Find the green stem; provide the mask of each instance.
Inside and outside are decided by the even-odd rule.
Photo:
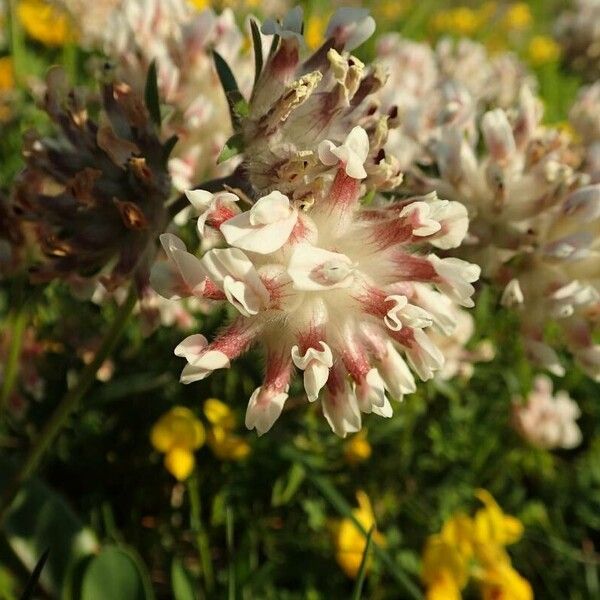
[[[206,591],[210,597],[214,589],[214,576],[210,551],[210,546],[208,536],[202,520],[201,503],[199,492],[199,481],[195,475],[188,480],[188,490],[190,505],[190,521],[192,530],[196,536],[196,543],[200,558]]]
[[[120,307],[113,323],[93,359],[83,370],[76,385],[66,393],[30,450],[24,462],[16,472],[4,491],[0,501],[0,524],[2,523],[8,509],[22,485],[34,474],[46,452],[55,440],[65,424],[69,416],[93,384],[98,370],[114,349],[123,331],[137,300],[137,295],[132,287],[126,300]]]
[[[20,87],[23,87],[26,73],[25,68],[25,64],[27,60],[26,55],[26,50],[23,32],[17,12],[17,4],[16,0],[10,0],[9,5],[8,27],[9,31],[10,49],[13,62],[13,69],[16,82]]]
[[[11,344],[4,370],[1,390],[0,391],[0,414],[4,414],[7,403],[14,388],[17,379],[19,368],[19,362],[23,341],[24,332],[28,321],[28,312],[26,304],[22,304],[16,311],[12,320]]]
[[[226,511],[226,542],[228,554],[228,600],[235,600],[236,596],[235,560],[234,547],[234,518],[232,506],[227,506]]]
[[[280,451],[283,457],[294,462],[299,462],[305,466],[308,478],[343,518],[349,518],[367,540],[368,532],[353,514],[351,507],[330,481],[325,477],[315,472],[307,456],[293,448],[286,446]],[[405,597],[410,597],[416,600],[421,600],[423,596],[420,590],[400,568],[396,562],[385,549],[378,544],[373,544],[373,552],[386,567],[389,573],[397,583],[403,587],[406,593]]]

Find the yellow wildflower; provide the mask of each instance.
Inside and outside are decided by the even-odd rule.
[[[212,398],[205,401],[203,409],[205,415],[211,426],[208,436],[208,444],[212,452],[218,459],[235,461],[245,459],[250,452],[251,448],[248,442],[232,432],[236,425],[236,420],[235,415],[228,405],[217,399]]]
[[[335,548],[335,556],[338,563],[347,576],[356,579],[366,547],[366,538],[349,517],[335,523],[333,530],[333,541]],[[364,491],[358,491],[356,495],[358,507],[352,511],[353,516],[367,532],[375,526],[375,518],[369,498]],[[379,532],[373,531],[373,543],[384,544],[384,538]]]
[[[442,576],[443,579],[451,578],[459,589],[462,589],[467,583],[469,576],[469,557],[463,554],[454,546],[446,540],[439,534],[428,536],[423,553],[422,564],[421,578],[428,588],[437,584]]]
[[[0,57],[0,92],[5,92],[11,90],[14,86],[14,72],[12,59],[9,57]]]
[[[192,473],[195,463],[194,450],[200,448],[205,442],[205,430],[202,424],[188,408],[180,406],[176,406],[162,416],[154,425],[151,432],[151,442],[155,449],[165,454],[164,467],[179,481],[185,480]]]
[[[200,11],[210,7],[210,1],[208,0],[188,0],[191,5],[195,8]]]
[[[504,15],[502,24],[505,29],[522,31],[530,27],[533,21],[533,16],[529,4],[525,2],[518,2],[509,5]]]
[[[305,37],[306,43],[309,49],[314,50],[318,48],[323,43],[325,32],[329,19],[329,14],[316,14],[312,13],[308,18],[306,22],[305,33]]]
[[[428,585],[426,593],[426,600],[461,600],[461,593],[460,588],[450,573],[446,571],[442,571],[437,574],[435,579],[432,583]]]
[[[482,591],[483,600],[533,600],[533,594],[532,589],[528,581],[524,578],[507,562],[500,563],[488,569],[483,576]]]
[[[18,5],[17,9],[19,18],[25,31],[31,38],[48,46],[61,46],[68,42],[72,41],[75,37],[68,14],[52,4],[44,0],[21,0]]]
[[[394,21],[403,15],[411,8],[413,3],[412,0],[384,0],[379,2],[374,6],[377,16],[388,21]]]
[[[550,37],[542,35],[536,35],[530,41],[528,49],[528,58],[532,65],[537,67],[557,61],[560,56],[560,46]]]
[[[435,31],[468,36],[474,34],[480,27],[482,23],[477,12],[469,7],[462,6],[451,9],[443,10],[436,13],[432,20],[432,26]]]
[[[476,497],[484,504],[484,508],[477,511],[474,518],[474,538],[477,544],[495,544],[500,546],[504,546],[512,544],[519,540],[523,532],[523,525],[517,518],[504,514],[501,508],[492,497],[490,493],[480,488],[476,493]]]
[[[367,438],[367,433],[365,429],[363,429],[351,437],[344,445],[344,456],[347,462],[351,465],[355,465],[361,462],[368,460],[372,453],[372,449]]]

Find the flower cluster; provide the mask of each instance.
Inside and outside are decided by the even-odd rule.
[[[124,3],[111,2],[102,4],[101,26],[86,29],[85,24],[98,24],[88,15],[87,3],[68,0],[75,18],[84,25],[85,41],[88,46],[102,50],[115,64],[118,76],[139,92],[143,92],[146,74],[151,63],[156,62],[160,95],[166,107],[163,132],[168,136],[177,135],[179,141],[169,162],[169,168],[175,187],[181,190],[189,188],[219,173],[217,158],[221,149],[231,132],[226,102],[221,93],[213,63],[212,51],[216,50],[230,62],[247,88],[251,83],[251,57],[241,52],[244,38],[236,24],[233,12],[229,8],[217,16],[211,8],[197,12],[187,0],[129,0]]]
[[[170,193],[170,179],[166,170],[169,147],[158,139],[156,130],[142,101],[127,85],[108,81],[102,85],[99,120],[95,121],[88,111],[88,104],[92,110],[96,103],[87,100],[78,90],[69,90],[64,73],[56,67],[48,73],[44,107],[56,126],[56,134],[44,138],[33,132],[27,134],[24,146],[25,167],[14,187],[13,201],[23,218],[33,223],[38,240],[46,259],[34,272],[36,279],[45,281],[58,277],[63,278],[100,276],[106,288],[114,288],[133,275],[140,291],[146,287],[150,265],[155,255],[155,239],[158,232],[164,230],[167,220],[165,205]]]
[[[358,574],[367,543],[365,535],[350,518],[336,520],[331,522],[332,539],[335,550],[335,556],[338,563],[346,575],[351,578],[356,578]],[[353,516],[367,532],[376,527],[374,512],[367,494],[360,489],[356,494],[358,506],[352,512]],[[374,530],[372,534],[373,543],[383,545],[386,541],[380,532]],[[366,567],[369,568],[370,560]]]
[[[516,600],[532,600],[533,596],[531,586],[512,566],[505,547],[518,541],[523,534],[523,527],[520,521],[514,517],[506,515],[490,494],[484,490],[478,490],[477,497],[485,504],[472,518],[462,513],[457,514],[444,523],[441,532],[430,536],[427,541],[423,553],[422,578],[427,587],[427,600],[449,600],[460,599],[462,590],[471,578],[478,582],[484,599],[501,598],[510,598]]]
[[[596,0],[577,0],[575,8],[567,11],[560,16],[556,23],[556,35],[562,45],[566,62],[571,68],[585,76],[587,80],[592,81],[600,77],[600,2]]]
[[[294,369],[302,370],[307,398],[315,402],[323,389],[322,410],[333,431],[342,437],[361,428],[361,412],[389,416],[393,413],[387,394],[398,400],[416,388],[406,360],[422,380],[430,379],[443,365],[445,359],[428,334],[434,327],[448,336],[456,327],[452,303],[469,307],[480,268],[459,259],[438,257],[432,250],[452,248],[460,244],[469,225],[463,205],[438,199],[435,194],[391,203],[379,198],[369,206],[360,201],[369,194],[395,187],[400,181],[396,159],[383,150],[392,116],[379,114],[371,95],[385,83],[384,75],[378,67],[369,68],[343,48],[353,48],[371,34],[374,24],[364,11],[339,11],[330,20],[325,44],[301,63],[301,13],[295,9],[281,25],[271,21],[263,24],[263,32],[277,34],[280,41],[263,68],[244,116],[236,115],[243,153],[243,187],[248,193],[193,191],[186,194],[198,215],[198,234],[203,237],[207,229],[216,229],[228,247],[210,250],[200,259],[188,252],[182,240],[169,233],[160,237],[169,262],[156,265],[153,275],[155,289],[167,298],[193,296],[230,302],[239,315],[211,344],[200,333],[186,338],[174,351],[188,361],[181,378],[185,384],[203,379],[216,369],[229,367],[232,360],[259,341],[267,354],[265,382],[251,395],[245,425],[261,434],[270,429],[284,407]],[[241,210],[245,202],[251,203],[249,210]]]
[[[564,448],[568,449],[576,447],[581,443],[582,437],[581,431],[575,421],[581,414],[577,403],[564,391],[559,391],[553,396],[553,388],[551,380],[544,376],[538,376],[535,380],[533,390],[528,394],[525,404],[520,396],[514,399],[513,415],[515,426],[525,439],[535,446],[546,449]]]
[[[585,147],[586,156],[584,168],[591,178],[591,183],[600,183],[600,81],[590,86],[582,88],[569,113],[570,122]]]

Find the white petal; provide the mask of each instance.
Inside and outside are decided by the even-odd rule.
[[[249,401],[246,413],[245,424],[248,429],[256,429],[259,436],[269,431],[282,412],[283,406],[288,397],[288,393],[269,393],[266,389],[263,393],[263,387],[259,386],[253,393]]]
[[[404,395],[416,392],[416,384],[413,376],[408,366],[400,354],[394,347],[392,343],[388,341],[386,345],[387,352],[379,367],[379,371],[385,383],[387,388],[394,398],[401,401]]]
[[[350,388],[346,383],[344,393],[334,396],[330,394],[326,394],[322,401],[322,407],[324,415],[334,433],[344,439],[348,433],[353,433],[359,431],[361,427],[361,416],[356,397]]]
[[[292,211],[288,197],[278,191],[274,191],[266,196],[259,198],[249,211],[250,225],[264,225],[274,223],[286,219]]]
[[[323,364],[316,361],[313,361],[304,371],[303,383],[309,401],[313,402],[317,399],[320,392],[328,380],[329,374],[329,368]]]
[[[347,256],[315,247],[309,244],[301,243],[296,246],[289,262],[288,273],[293,282],[295,289],[305,291],[314,291],[338,288],[346,288],[351,286],[354,278],[352,262]]]
[[[385,384],[377,369],[373,368],[367,374],[364,380],[356,385],[356,395],[361,412],[370,413],[376,408],[381,408],[385,406],[386,399],[385,392]]]
[[[205,190],[190,190],[185,192],[186,197],[198,214],[202,214],[210,208],[213,202],[215,195],[212,193]]]
[[[308,348],[304,355],[300,355],[298,346],[296,345],[292,347],[291,352],[292,359],[296,367],[303,370],[306,369],[311,362],[316,361],[322,364],[328,368],[331,368],[333,364],[333,357],[330,347],[325,342],[321,341],[319,343],[322,349],[322,351],[312,347]]]
[[[177,346],[174,351],[175,356],[184,357],[190,362],[191,362],[202,354],[208,344],[206,337],[200,334],[195,334],[187,337],[181,342]]]
[[[181,239],[174,235],[169,233],[164,233],[159,236],[159,239],[168,258],[172,260],[172,254],[174,249],[185,251],[187,250],[185,244]]]
[[[210,375],[214,370],[222,368],[227,368],[231,365],[228,357],[222,352],[213,350],[206,352],[185,367],[182,372],[180,378],[181,383],[187,384],[204,379]]]

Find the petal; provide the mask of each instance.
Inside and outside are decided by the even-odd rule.
[[[249,211],[250,225],[264,225],[274,223],[285,219],[290,216],[291,211],[292,211],[288,197],[278,191],[274,191],[266,196],[259,198]]]
[[[214,193],[204,190],[190,190],[185,192],[186,197],[190,203],[197,212],[199,214],[206,212],[211,206],[215,197]]]
[[[181,383],[186,384],[205,379],[216,369],[227,368],[231,365],[228,358],[223,352],[215,350],[209,350],[199,357],[195,359],[183,369],[180,378]]]
[[[175,356],[184,357],[190,362],[191,362],[203,353],[208,345],[206,337],[200,334],[195,334],[187,337],[181,342],[177,346],[174,351]]]
[[[352,285],[354,277],[352,263],[348,257],[342,254],[328,251],[305,243],[296,245],[288,265],[288,273],[296,290],[309,291],[314,291],[338,288],[346,288]]]
[[[269,431],[282,412],[283,406],[288,397],[287,393],[280,392],[272,393],[260,386],[253,392],[248,405],[245,420],[245,424],[248,429],[256,429],[259,436]]]
[[[355,433],[361,429],[361,416],[356,397],[354,393],[346,383],[343,393],[334,395],[327,393],[323,399],[322,404],[323,413],[331,428],[335,434],[343,438],[349,433]]]
[[[314,402],[318,397],[320,391],[327,382],[329,375],[329,368],[323,364],[316,361],[314,361],[305,369],[303,381],[305,390],[310,402]]]

